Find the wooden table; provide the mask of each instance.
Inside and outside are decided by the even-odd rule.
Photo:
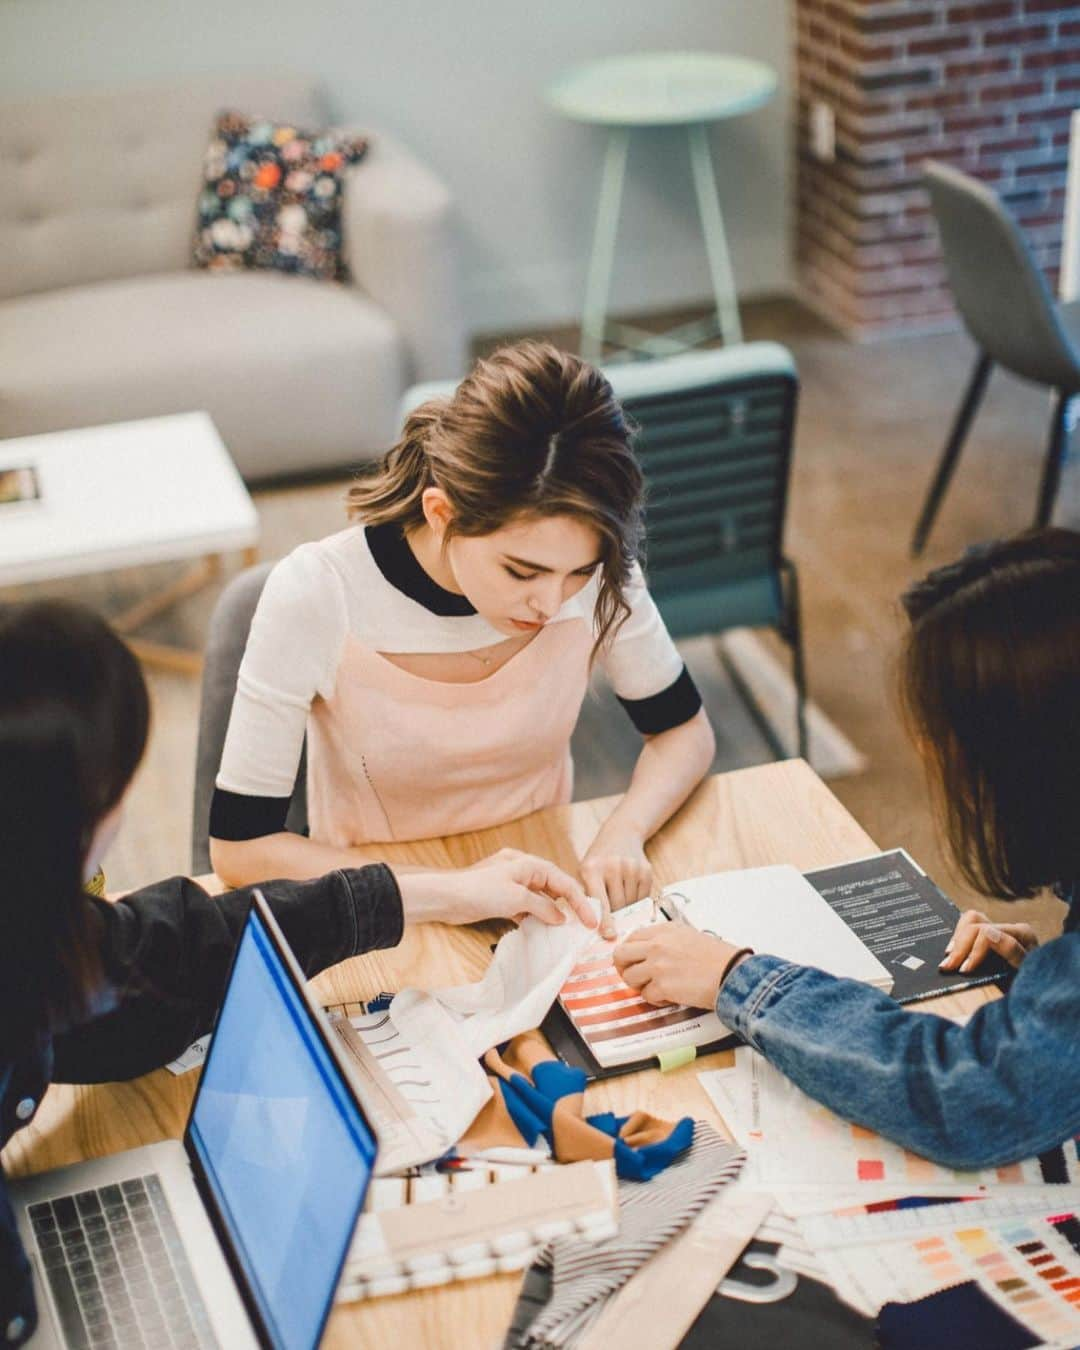
[[[721,869],[788,862],[805,871],[876,852],[877,847],[804,761],[794,760],[708,778],[647,848],[660,884]],[[51,1087],[33,1123],[15,1136],[2,1157],[8,1174],[15,1177],[182,1134],[196,1084],[194,1073],[177,1078],[161,1070],[128,1084]],[[509,1320],[520,1278],[517,1274],[487,1278],[335,1309],[323,1344],[330,1347],[365,1346],[459,1350],[498,1346]],[[399,948],[354,959],[325,972],[314,984],[327,1005],[344,1004],[409,985],[438,987],[478,978],[490,958],[491,926],[424,925],[408,930]],[[547,856],[571,871],[618,798],[606,798],[543,811],[501,828],[413,844],[379,846],[387,862],[467,866],[505,845]],[[665,1074],[652,1070],[607,1080],[588,1089],[588,1110],[642,1108],[673,1119],[688,1113],[724,1128],[697,1080],[699,1070],[731,1063],[729,1051]],[[985,986],[918,1006],[943,1011],[966,1011],[996,995]]]

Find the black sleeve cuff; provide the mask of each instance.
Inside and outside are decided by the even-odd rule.
[[[215,788],[211,803],[208,834],[211,838],[229,841],[243,841],[278,833],[284,830],[291,797],[256,797]]]
[[[680,674],[673,683],[659,693],[643,699],[618,699],[641,735],[656,735],[689,721],[702,707],[701,696],[685,664]]]
[[[351,891],[356,919],[356,939],[352,955],[359,955],[372,950],[396,947],[400,942],[404,932],[404,915],[402,898],[396,876],[386,864],[370,864],[358,869],[346,869],[343,873]]]

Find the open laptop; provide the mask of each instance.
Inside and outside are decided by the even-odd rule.
[[[355,1093],[339,1044],[262,896],[257,891],[237,951],[183,1142],[172,1140],[28,1178],[8,1188],[33,1267],[40,1319],[32,1347],[198,1350],[267,1346],[282,1350],[307,1350],[319,1341],[375,1163],[376,1136]]]

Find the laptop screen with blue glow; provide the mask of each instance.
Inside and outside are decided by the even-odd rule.
[[[189,1137],[273,1346],[303,1350],[316,1345],[373,1166],[376,1142],[254,907],[246,924],[189,1125]]]

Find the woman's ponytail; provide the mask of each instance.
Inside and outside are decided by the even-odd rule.
[[[407,529],[423,521],[422,496],[425,489],[434,483],[428,449],[429,440],[442,415],[444,402],[430,399],[408,415],[401,437],[386,455],[350,487],[347,497],[349,516],[374,525],[397,520]]]

